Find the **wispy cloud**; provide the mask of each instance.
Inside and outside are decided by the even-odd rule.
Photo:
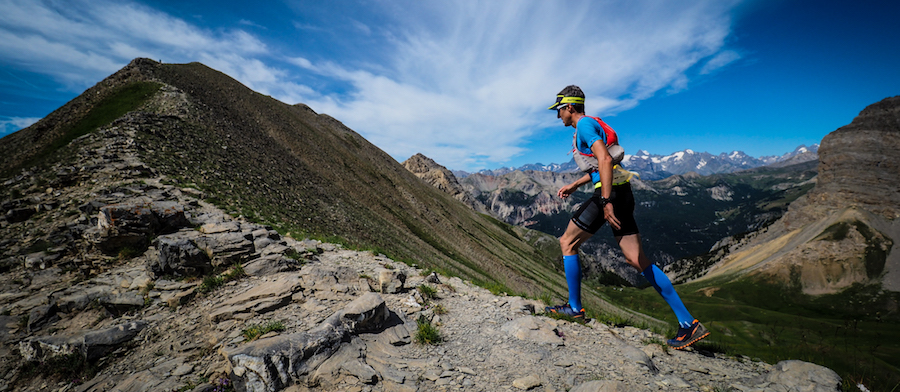
[[[322,65],[306,59],[299,66],[352,84],[352,93],[309,97],[311,107],[332,114],[401,160],[419,151],[452,168],[475,167],[501,163],[522,152],[525,140],[558,120],[544,110],[564,86],[577,83],[587,92],[590,111],[609,114],[630,108],[660,91],[676,92],[689,87],[692,67],[712,57],[705,69],[722,66],[736,59],[725,47],[725,39],[730,33],[730,2],[635,1],[618,3],[574,2],[559,3],[519,2],[476,3],[462,1],[449,3],[403,2],[401,16],[379,26],[381,36],[392,37],[380,74],[331,62]],[[724,51],[730,55],[717,56]]]
[[[22,117],[6,117],[0,116],[0,135],[3,135],[11,133],[27,127],[31,125],[40,120],[40,118]]]
[[[53,1],[10,0],[0,2],[0,48],[4,62],[49,75],[70,88],[77,89],[94,83],[118,69],[135,57],[146,57],[171,61],[193,61],[204,55],[208,58],[244,59],[267,52],[266,45],[252,35],[240,30],[209,31],[190,24],[185,21],[137,3],[104,0],[92,1]]]
[[[316,16],[287,26],[303,38],[315,35],[328,42],[315,51],[295,49],[289,43],[266,40],[239,28],[205,28],[139,3],[107,0],[57,2],[53,1],[7,0],[0,3],[0,62],[48,75],[75,90],[91,85],[138,56],[173,62],[200,61],[235,78],[251,88],[291,104],[301,102],[336,117],[400,161],[419,151],[448,167],[464,169],[496,165],[525,152],[525,146],[535,133],[559,123],[545,109],[564,86],[577,83],[586,91],[589,111],[609,115],[632,107],[661,91],[676,92],[689,87],[692,79],[736,60],[736,54],[724,45],[731,29],[730,13],[736,1],[682,1],[642,0],[615,2],[568,1],[564,3],[526,2],[415,1],[359,3],[354,8],[321,6]],[[305,2],[293,8],[298,14],[311,7]],[[234,21],[239,26],[247,26],[245,21]]]
[[[706,62],[700,72],[700,74],[710,74],[740,59],[741,55],[737,52],[732,50],[726,50],[719,53]]]

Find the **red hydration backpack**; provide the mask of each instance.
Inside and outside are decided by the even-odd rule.
[[[606,145],[613,160],[613,165],[617,165],[624,157],[624,149],[618,145],[618,138],[616,132],[607,124],[598,117],[590,116],[586,116],[595,120],[600,124],[606,135]],[[582,171],[589,173],[598,170],[598,163],[593,154],[583,154],[577,147],[577,131],[573,136],[573,155],[575,162]]]

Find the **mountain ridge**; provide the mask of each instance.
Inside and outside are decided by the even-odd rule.
[[[719,255],[709,260],[712,269],[699,280],[707,280],[728,275],[742,276],[755,271],[764,271],[782,281],[789,281],[790,270],[801,273],[801,280],[794,282],[807,294],[835,293],[857,283],[863,285],[875,284],[891,291],[900,291],[900,253],[897,249],[900,217],[900,190],[897,186],[900,163],[895,154],[896,148],[900,148],[900,97],[892,97],[868,106],[849,124],[826,135],[821,143],[817,183],[809,192],[790,205],[787,212],[769,228],[746,239],[731,243],[725,241],[717,247]]]
[[[626,154],[621,165],[631,171],[636,172],[645,180],[658,180],[673,175],[686,174],[693,171],[703,175],[727,173],[765,166],[781,167],[816,160],[819,144],[814,144],[808,147],[804,145],[799,146],[792,151],[779,156],[764,156],[755,158],[736,150],[730,153],[722,153],[715,155],[705,152],[698,153],[690,149],[679,151],[666,155],[652,154],[641,149],[635,154]],[[504,175],[514,171],[549,171],[562,173],[575,172],[579,170],[572,159],[568,163],[544,165],[540,163],[522,165],[518,168],[506,167],[495,169],[484,169],[474,173],[458,170],[451,171],[459,178],[464,178],[473,174],[496,176]]]
[[[566,283],[558,272],[561,268],[555,241],[541,233],[510,227],[488,216],[474,212],[446,194],[422,182],[398,162],[329,115],[317,114],[304,104],[288,105],[249,89],[224,74],[198,63],[182,64],[161,64],[149,59],[138,59],[104,80],[35,125],[0,140],[0,152],[18,158],[14,161],[39,171],[43,164],[28,157],[40,155],[35,150],[22,154],[21,141],[32,142],[34,146],[51,146],[67,132],[66,124],[77,123],[106,108],[93,106],[137,83],[152,91],[150,100],[135,104],[124,118],[115,113],[107,121],[120,120],[136,128],[143,158],[172,182],[202,189],[209,199],[228,212],[258,222],[267,222],[282,234],[323,239],[385,253],[398,260],[469,279],[500,290],[531,295],[563,295]],[[587,299],[599,311],[643,319],[652,324],[660,322],[619,308],[588,292]],[[41,155],[44,160],[62,159],[63,147],[56,153]]]

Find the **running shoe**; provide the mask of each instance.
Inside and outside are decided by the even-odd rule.
[[[675,338],[667,341],[667,344],[674,349],[683,349],[704,338],[711,333],[696,319],[694,319],[690,327],[686,328],[680,328]]]
[[[583,308],[576,312],[567,302],[567,304],[550,307],[545,307],[545,313],[553,313],[566,316],[572,317],[578,320],[583,320],[585,317],[585,311]]]

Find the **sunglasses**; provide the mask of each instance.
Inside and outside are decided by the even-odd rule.
[[[560,111],[568,107],[570,105],[568,104],[564,104],[562,105],[561,105],[556,108],[558,116],[559,119],[561,116]]]

